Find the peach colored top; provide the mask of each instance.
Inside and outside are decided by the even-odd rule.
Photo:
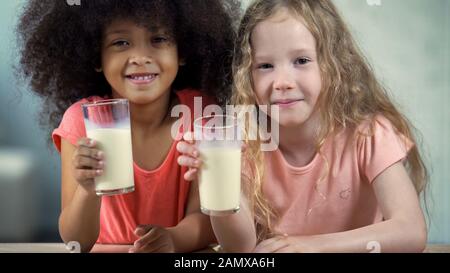
[[[183,177],[188,168],[178,166],[177,160],[179,153],[176,149],[176,141],[174,141],[163,163],[156,170],[144,170],[134,163],[135,191],[127,194],[107,197],[102,197],[100,217],[100,232],[97,243],[122,244],[133,244],[137,237],[133,234],[138,224],[149,224],[167,227],[176,226],[184,217],[190,185]],[[103,99],[99,97],[91,97],[77,102],[68,108],[63,117],[61,124],[52,134],[53,141],[58,151],[61,151],[61,137],[76,145],[78,138],[86,136],[81,104],[91,101]],[[199,92],[194,90],[185,90],[177,92],[180,104],[188,106],[191,110],[191,116],[194,112],[194,97],[203,97],[203,106],[214,103],[212,98],[203,95]]]
[[[265,153],[265,175],[266,179],[263,188],[264,193],[279,215],[279,219],[275,224],[275,231],[281,234],[296,235],[308,235],[340,232],[354,229],[382,221],[382,217],[372,185],[375,178],[387,168],[405,158],[412,144],[408,139],[398,134],[389,121],[381,116],[376,116],[371,127],[369,121],[362,124],[355,129],[345,129],[333,137],[329,137],[320,151],[308,165],[301,167],[296,167],[289,164],[285,159],[280,150]]]

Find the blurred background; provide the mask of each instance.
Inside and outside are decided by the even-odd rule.
[[[450,63],[450,0],[334,0],[375,70],[379,78],[389,90],[402,111],[406,114],[423,135],[422,149],[431,172],[431,182],[427,192],[428,205],[429,243],[450,244],[450,142]],[[10,0],[0,2],[0,36],[2,40],[0,44],[0,243],[11,242],[52,242],[60,240],[57,226],[60,209],[60,169],[59,154],[47,142],[50,132],[42,130],[38,124],[38,110],[42,102],[28,91],[28,87],[14,78],[13,67],[18,61],[14,29],[22,7],[26,0]],[[244,7],[248,4],[249,0],[243,0]]]

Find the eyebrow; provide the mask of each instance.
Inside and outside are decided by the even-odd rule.
[[[107,36],[115,34],[124,34],[129,33],[129,30],[123,29],[119,29],[115,30],[109,31],[105,33],[105,36]]]
[[[316,54],[316,49],[310,48],[298,48],[300,49],[295,49],[288,52],[291,54],[302,54],[306,53],[309,54]],[[262,53],[264,54],[258,54],[256,51],[253,56],[258,59],[261,58],[263,59],[267,57],[270,57],[271,54],[270,53],[268,54]]]

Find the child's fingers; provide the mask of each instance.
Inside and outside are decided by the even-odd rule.
[[[105,162],[100,160],[94,159],[90,157],[82,156],[77,156],[76,158],[75,156],[73,163],[75,168],[78,169],[84,169],[88,168],[93,169],[103,169],[105,165]]]
[[[278,236],[263,241],[259,244],[257,245],[253,251],[255,253],[270,253],[275,251],[286,245],[284,241],[285,240],[280,240],[283,238]]]
[[[78,181],[85,181],[90,180],[94,179],[94,178],[103,174],[103,170],[96,170],[80,169],[76,169],[74,173],[75,179]]]
[[[248,147],[249,146],[245,143],[244,143],[241,145],[241,149],[243,153],[247,151]]]
[[[198,169],[194,168],[192,168],[188,170],[184,175],[184,179],[187,181],[193,181],[197,178],[198,174]]]
[[[135,241],[134,246],[137,249],[144,248],[148,245],[159,239],[164,233],[165,232],[162,232],[161,228],[155,227],[151,227],[148,231],[137,240]]]
[[[181,142],[178,142],[176,147],[178,151],[179,152],[186,155],[197,158],[200,155],[198,151],[194,145],[184,141],[179,141]]]
[[[96,146],[96,144],[97,144],[95,140],[87,138],[79,138],[77,142],[77,146],[81,146],[90,147],[92,148]]]
[[[148,232],[154,227],[151,225],[138,225],[134,232],[136,236],[140,236],[138,237],[144,236]]]
[[[84,146],[79,146],[76,151],[74,155],[75,157],[80,156],[88,157],[99,160],[103,160],[104,158],[104,154],[101,150],[93,148],[89,148]]]
[[[182,155],[178,157],[178,164],[181,166],[185,166],[191,168],[200,168],[202,163],[200,159],[198,159],[183,155]]]
[[[194,144],[194,137],[193,133],[189,131],[190,132],[186,132],[183,136],[183,140],[191,144]]]

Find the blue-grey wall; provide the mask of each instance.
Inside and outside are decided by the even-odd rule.
[[[29,92],[27,86],[15,78],[12,67],[17,63],[18,53],[15,41],[16,37],[14,30],[21,7],[26,0],[10,0],[0,2],[0,133],[0,150],[17,151],[18,154],[23,151],[30,153],[33,166],[32,170],[33,174],[27,181],[28,186],[24,189],[32,200],[22,200],[33,207],[27,208],[35,212],[34,222],[24,221],[32,230],[32,240],[49,241],[58,240],[57,223],[60,206],[60,170],[59,157],[56,152],[52,152],[53,148],[48,146],[46,140],[50,132],[44,131],[39,127],[37,118],[40,105],[40,100]],[[0,219],[0,223],[6,223],[11,219]],[[11,214],[15,214],[15,208],[9,208]],[[4,201],[0,200],[0,206],[5,205]],[[9,181],[0,181],[0,185]],[[28,214],[23,217],[32,217]],[[15,196],[9,198],[21,198]]]
[[[388,88],[403,112],[408,116],[423,136],[422,152],[426,155],[426,160],[431,172],[431,181],[428,194],[429,201],[429,242],[434,243],[450,243],[450,147],[449,143],[450,135],[450,71],[450,0],[442,0],[334,0],[336,4],[351,27],[357,39],[372,63],[379,77]],[[380,2],[379,6],[374,5],[370,6],[366,2]]]

